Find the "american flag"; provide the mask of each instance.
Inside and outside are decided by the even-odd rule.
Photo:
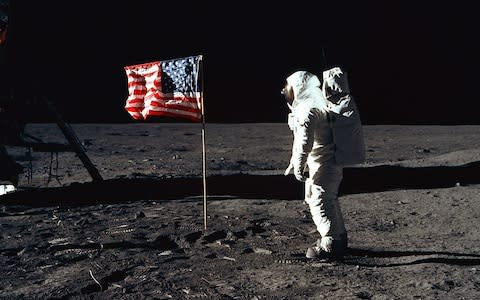
[[[128,80],[128,89],[129,95],[126,101],[125,109],[129,112],[134,119],[144,120],[149,116],[164,116],[186,118],[198,122],[202,120],[202,102],[198,76],[201,56],[193,56],[170,60],[160,61],[125,67]]]

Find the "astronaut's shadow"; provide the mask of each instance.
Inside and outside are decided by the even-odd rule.
[[[343,263],[350,265],[355,265],[369,267],[389,267],[413,265],[431,263],[436,263],[461,266],[473,266],[480,265],[480,255],[437,251],[399,251],[377,250],[353,248],[348,248],[344,258]]]

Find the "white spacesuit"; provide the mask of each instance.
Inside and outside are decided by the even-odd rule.
[[[292,169],[297,180],[305,182],[305,201],[309,206],[312,218],[320,235],[316,247],[307,249],[307,257],[318,257],[324,255],[328,257],[342,257],[347,247],[347,235],[341,210],[338,201],[338,191],[343,175],[343,166],[336,163],[335,155],[335,147],[332,127],[329,121],[329,111],[340,113],[348,103],[340,102],[336,104],[328,101],[324,97],[320,82],[317,76],[305,71],[297,71],[286,79],[286,85],[282,92],[291,104],[289,106],[291,110],[288,123],[293,132],[294,138],[290,163],[284,175],[290,174]]]

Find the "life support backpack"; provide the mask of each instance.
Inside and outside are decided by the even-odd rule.
[[[337,164],[345,166],[359,164],[365,162],[365,145],[363,132],[360,115],[356,104],[353,98],[350,94],[346,72],[342,71],[338,66],[323,72],[323,85],[322,89],[326,99],[338,107],[340,105],[342,110],[329,110],[328,115],[329,119],[329,123],[332,129],[335,146],[335,157]]]

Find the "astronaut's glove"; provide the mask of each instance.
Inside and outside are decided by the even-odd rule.
[[[286,169],[284,173],[285,176],[289,175],[293,169],[293,165],[291,162],[288,167]]]

